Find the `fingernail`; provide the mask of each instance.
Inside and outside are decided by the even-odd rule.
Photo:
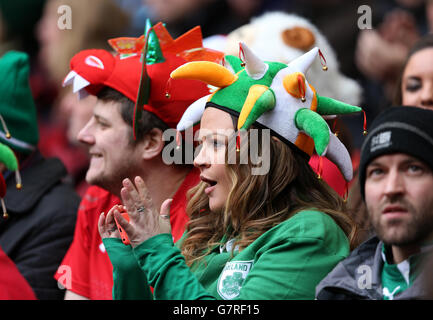
[[[136,176],[135,178],[135,182],[141,184],[143,181],[141,177],[140,176]]]

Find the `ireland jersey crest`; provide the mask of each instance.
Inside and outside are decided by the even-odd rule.
[[[253,263],[253,260],[249,261],[237,261],[227,262],[220,276],[217,289],[219,294],[223,299],[228,300],[234,299],[240,295],[240,291],[242,287],[244,281],[252,267]]]

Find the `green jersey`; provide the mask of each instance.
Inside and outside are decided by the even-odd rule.
[[[384,300],[393,300],[395,296],[401,293],[411,286],[419,274],[419,268],[418,268],[422,255],[422,253],[412,255],[411,257],[397,264],[392,263],[392,248],[383,244],[382,249],[382,258],[384,263],[381,276],[383,297]]]
[[[113,265],[113,299],[152,299],[148,286],[154,287],[154,299],[179,300],[212,299],[240,299],[255,300],[278,299],[314,299],[316,286],[336,265],[349,254],[349,242],[343,231],[330,216],[318,211],[301,211],[285,221],[270,229],[241,251],[231,248],[233,241],[226,241],[224,246],[215,246],[203,260],[189,268],[186,263],[178,247],[173,244],[172,237],[168,234],[162,234],[152,237],[133,249],[123,245],[119,239],[103,239],[104,243]]]

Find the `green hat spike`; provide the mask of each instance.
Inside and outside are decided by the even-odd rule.
[[[140,80],[139,88],[137,96],[136,103],[134,108],[133,131],[134,140],[135,140],[138,132],[138,128],[136,124],[137,119],[140,119],[141,117],[143,106],[148,103],[150,95],[150,89],[151,83],[150,78],[147,72],[147,65],[161,63],[165,61],[164,57],[162,53],[158,37],[152,27],[150,20],[146,18],[145,31],[144,29],[145,41],[145,45],[143,49],[142,58],[142,70]],[[145,63],[143,63],[143,57],[147,57]]]
[[[238,123],[238,129],[243,129],[247,130],[263,113],[272,109],[275,107],[276,99],[273,90],[263,85],[253,85],[249,90],[248,95],[245,101],[239,116]]]
[[[342,114],[353,113],[362,111],[362,109],[356,106],[353,106],[337,100],[327,97],[320,96],[316,93],[317,101],[317,112],[322,115],[331,115]]]
[[[318,155],[322,156],[325,152],[329,143],[330,139],[329,128],[324,119],[317,113],[309,109],[301,108],[296,112],[295,117],[295,123],[298,129],[306,132],[314,141],[316,151]]]
[[[22,185],[21,181],[21,177],[19,172],[19,168],[18,161],[14,153],[11,148],[10,148],[6,145],[0,143],[0,162],[4,164],[8,170],[13,171],[15,171],[16,181],[16,185],[17,189],[21,189]]]
[[[158,63],[164,62],[165,61],[160,45],[159,40],[155,32],[152,28],[152,25],[149,19],[146,19],[145,29],[145,33],[144,34],[146,38],[147,51],[146,52],[146,62],[148,65]]]
[[[150,78],[147,72],[147,67],[148,61],[154,62],[158,55],[157,56],[158,51],[161,52],[159,45],[159,41],[156,41],[157,47],[155,47],[155,40],[151,40],[151,38],[157,38],[153,30],[149,19],[146,19],[146,23],[144,32],[145,38],[145,44],[143,48],[142,57],[141,55],[142,68],[137,96],[136,101],[134,108],[133,129],[133,136],[135,141],[138,131],[137,120],[141,118],[143,106],[148,103],[150,95]],[[153,48],[149,54],[149,47]],[[143,57],[146,57],[145,62],[143,58]]]
[[[9,147],[5,145],[0,143],[0,162],[4,163],[4,164],[8,170],[12,171],[16,171],[18,168],[18,163],[14,153]]]

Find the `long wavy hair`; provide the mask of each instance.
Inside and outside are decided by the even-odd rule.
[[[233,247],[238,246],[239,250],[244,249],[266,231],[288,219],[298,212],[307,209],[314,209],[325,213],[332,217],[348,237],[352,249],[358,244],[355,243],[357,228],[347,211],[345,201],[322,180],[318,178],[309,165],[305,155],[277,139],[271,138],[269,146],[270,157],[270,165],[269,172],[264,175],[253,175],[252,170],[254,166],[250,158],[247,164],[226,164],[227,171],[232,182],[232,186],[226,201],[223,212],[212,212],[209,207],[209,200],[204,191],[208,184],[202,182],[188,192],[188,199],[187,212],[190,218],[186,226],[187,235],[181,246],[181,250],[189,266],[205,257],[215,245],[222,245],[221,241],[224,235],[228,239],[236,239]],[[258,152],[264,152],[260,142]],[[261,141],[262,130],[259,130],[259,142]]]

